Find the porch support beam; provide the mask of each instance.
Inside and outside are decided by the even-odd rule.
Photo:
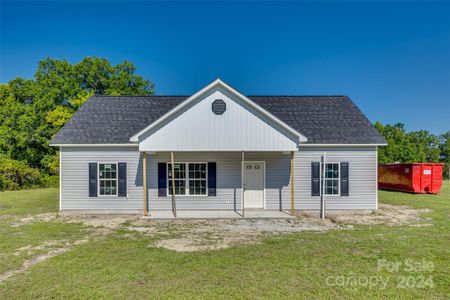
[[[175,192],[175,180],[174,163],[174,154],[175,153],[171,152],[171,163],[172,181],[172,210],[175,218],[176,217],[177,217],[176,205]]]
[[[147,180],[147,154],[144,150],[143,155],[143,202],[144,217],[148,215],[148,199]]]
[[[295,206],[294,187],[294,153],[296,152],[291,152],[290,168],[291,170],[291,208],[291,215],[294,216],[295,214]]]

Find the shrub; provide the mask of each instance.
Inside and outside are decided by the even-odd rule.
[[[52,188],[59,187],[59,176],[57,175],[43,175],[39,186],[43,188]]]
[[[4,156],[0,156],[0,190],[15,190],[23,188],[31,188],[39,186],[41,183],[41,175],[38,169],[32,168],[30,167],[24,162],[8,158]]]

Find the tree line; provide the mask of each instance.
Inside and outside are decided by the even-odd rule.
[[[54,186],[58,184],[59,159],[58,154],[58,149],[49,146],[49,142],[52,138],[91,95],[153,95],[155,91],[153,82],[145,79],[139,75],[135,74],[136,69],[134,65],[127,61],[114,65],[105,59],[94,57],[86,57],[81,62],[73,64],[67,61],[49,58],[40,61],[33,79],[16,78],[5,84],[0,84],[0,190],[38,187],[43,186]]]
[[[378,160],[380,164],[401,162],[399,163],[426,162],[441,162],[445,164],[444,173],[445,178],[449,178],[450,158],[450,130],[440,135],[436,135],[424,130],[406,132],[404,124],[400,123],[392,125],[388,124],[384,125],[379,122],[375,122],[375,127],[385,138],[388,144],[387,146],[379,147],[378,152]]]
[[[136,68],[132,63],[127,61],[114,65],[105,59],[94,57],[86,57],[80,62],[73,64],[67,61],[49,58],[40,61],[33,79],[16,78],[5,84],[0,84],[0,190],[6,190],[26,188],[58,186],[59,161],[58,149],[48,146],[51,139],[91,95],[151,95],[155,93],[154,83],[136,74]],[[374,125],[388,142],[388,146],[379,148],[379,163],[404,162],[433,162],[442,161],[449,165],[450,153],[450,131],[438,137],[426,131],[406,132],[403,124],[384,125],[378,122]]]

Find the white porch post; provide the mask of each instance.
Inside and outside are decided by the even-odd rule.
[[[144,150],[143,155],[143,200],[144,204],[143,202],[144,217],[148,215],[148,199],[147,180],[147,154]]]
[[[176,191],[175,184],[174,159],[174,154],[175,153],[171,152],[171,163],[172,181],[172,210],[175,217],[177,217],[176,205],[175,192]]]

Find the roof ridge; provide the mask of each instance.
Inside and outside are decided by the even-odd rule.
[[[349,98],[349,96],[345,95],[244,95],[247,97],[305,97],[303,98],[310,97],[345,97]],[[109,97],[113,98],[122,97],[191,97],[188,95],[108,95],[94,94],[96,95],[92,95],[92,97]]]
[[[349,97],[346,95],[247,95],[247,97]]]
[[[191,97],[187,95],[109,95],[95,94],[91,96],[94,97],[109,97],[113,98],[118,97]]]

